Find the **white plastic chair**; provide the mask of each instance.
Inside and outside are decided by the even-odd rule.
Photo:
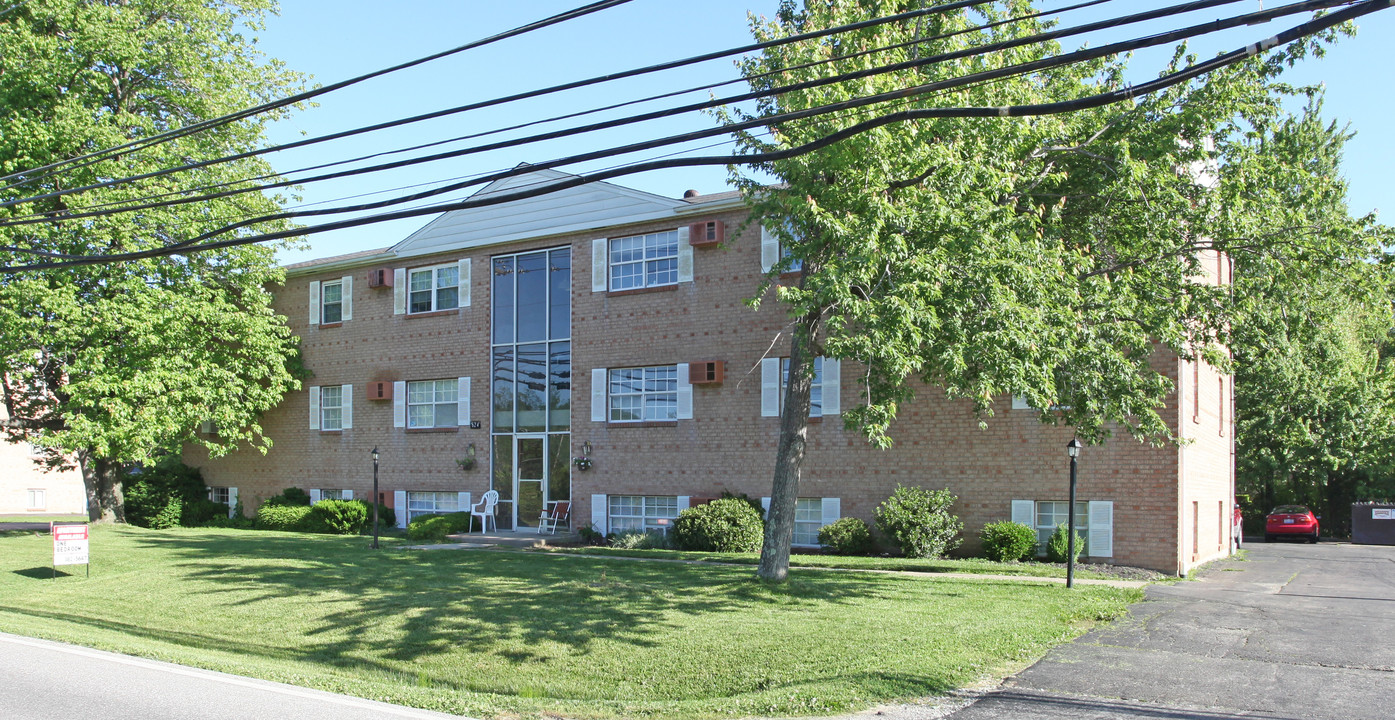
[[[498,502],[498,492],[491,489],[483,494],[479,502],[472,504],[470,513],[472,518],[479,517],[481,521],[481,534],[487,533],[489,521],[494,521],[494,528],[497,533],[497,521],[495,517],[495,509]]]

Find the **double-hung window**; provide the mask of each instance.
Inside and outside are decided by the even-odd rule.
[[[1068,509],[1070,504],[1066,501],[1037,501],[1036,506],[1036,528],[1038,539],[1038,555],[1044,555],[1051,536],[1059,525],[1069,525]],[[1077,502],[1075,517],[1076,533],[1080,538],[1088,539],[1088,502]],[[1089,555],[1088,542],[1081,547],[1081,555]]]
[[[341,500],[345,499],[343,489],[319,489],[320,500]]]
[[[321,324],[335,324],[343,321],[343,281],[332,281],[323,283],[321,287]]]
[[[458,381],[454,379],[407,382],[407,428],[426,428],[455,427],[458,423]]]
[[[789,245],[782,242],[779,245],[779,257],[782,263],[787,261],[789,264],[785,267],[784,272],[789,273],[797,273],[802,271],[802,259],[792,257],[793,253]]]
[[[407,522],[418,516],[430,514],[445,514],[457,512],[459,508],[459,495],[455,492],[407,492]]]
[[[813,546],[819,546],[818,534],[823,525],[823,504],[821,498],[798,498],[796,501],[794,531],[792,545]]]
[[[209,487],[209,500],[215,503],[230,504],[231,497],[230,488],[226,487]]]
[[[321,386],[320,391],[320,406],[321,420],[320,429],[324,431],[332,431],[341,430],[343,425],[343,386],[333,385],[335,386]]]
[[[614,238],[609,241],[609,256],[610,290],[616,291],[678,284],[678,254],[679,250],[678,231],[668,231],[628,237]]]
[[[678,386],[677,367],[673,365],[652,367],[611,369],[609,373],[609,422],[626,422],[661,421],[677,420],[678,415]]]
[[[814,374],[810,396],[810,417],[822,417],[822,408],[823,356],[816,356],[814,360]],[[781,358],[779,395],[780,409],[780,414],[783,415],[783,405],[788,385],[790,374],[790,358]]]
[[[453,309],[458,308],[459,298],[459,266],[454,264],[418,269],[409,271],[409,287],[408,312],[413,314]]]
[[[612,496],[608,497],[608,528],[613,532],[655,532],[665,535],[678,514],[677,496]]]
[[[46,509],[46,494],[45,489],[31,488],[26,491],[27,501],[26,509],[33,510],[41,510]]]

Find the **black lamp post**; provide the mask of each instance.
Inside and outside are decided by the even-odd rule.
[[[1068,516],[1068,549],[1066,586],[1069,588],[1073,587],[1073,574],[1076,554],[1075,547],[1076,531],[1075,516],[1077,488],[1077,462],[1082,446],[1078,438],[1073,438],[1067,445],[1067,453],[1070,459],[1070,478]]]
[[[378,484],[379,452],[375,445],[371,453],[373,464],[373,490],[372,494],[373,502],[373,534],[372,549],[379,549],[379,493]]]

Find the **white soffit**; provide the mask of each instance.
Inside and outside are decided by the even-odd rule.
[[[552,235],[673,217],[690,205],[685,202],[604,182],[595,182],[521,200],[446,212],[393,247],[396,256],[406,257]],[[494,182],[471,197],[480,198],[567,180],[576,176],[553,170],[538,171]]]

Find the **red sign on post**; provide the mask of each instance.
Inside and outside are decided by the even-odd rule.
[[[62,565],[89,564],[89,529],[87,525],[62,525],[52,524],[51,531],[53,542],[53,565],[56,573],[56,567]]]

